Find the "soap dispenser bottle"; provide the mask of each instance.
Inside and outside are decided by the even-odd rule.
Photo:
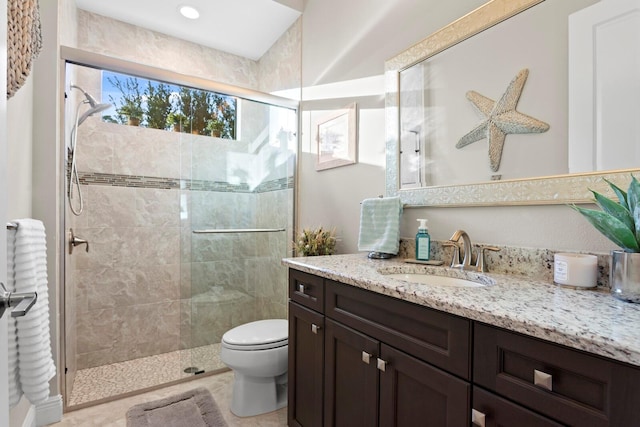
[[[416,260],[427,261],[430,259],[430,236],[426,225],[427,219],[417,219],[420,224],[415,238],[415,242]]]

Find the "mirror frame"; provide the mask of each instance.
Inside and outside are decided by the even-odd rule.
[[[559,175],[457,185],[450,185],[404,189],[399,188],[399,171],[400,111],[399,106],[400,72],[517,14],[546,0],[490,0],[485,4],[441,29],[385,62],[385,79],[386,191],[387,196],[400,196],[403,204],[410,206],[451,207],[474,206],[543,205],[548,204],[589,203],[594,200],[590,189],[613,196],[613,192],[602,178],[612,181],[622,188],[627,188],[630,173],[639,169]]]

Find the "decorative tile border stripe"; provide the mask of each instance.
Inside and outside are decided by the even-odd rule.
[[[180,189],[182,180],[178,179],[142,176],[112,174],[96,173],[86,173],[82,172],[79,174],[80,184],[87,185],[95,185],[112,186],[127,187],[146,188],[169,189]]]
[[[80,172],[79,177],[81,185],[96,185],[141,188],[168,189],[166,190],[179,189],[198,191],[227,192],[238,193],[258,193],[274,191],[293,188],[294,179],[291,177],[282,178],[262,183],[252,191],[247,183],[235,184],[219,181],[193,180],[172,178],[152,177],[147,176]]]
[[[254,191],[254,192],[258,193],[276,191],[284,189],[292,189],[294,185],[294,178],[291,176],[261,183]]]
[[[199,180],[182,180],[184,189],[195,191],[229,192],[240,193],[249,193],[253,192],[249,188],[248,184],[244,183],[238,184],[232,184],[227,182]]]

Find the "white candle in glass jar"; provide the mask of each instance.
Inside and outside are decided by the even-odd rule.
[[[558,284],[579,287],[590,288],[597,286],[597,257],[593,255],[569,253],[556,253],[554,256],[554,282]]]

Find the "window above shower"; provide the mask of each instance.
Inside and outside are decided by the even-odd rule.
[[[228,139],[237,139],[238,100],[234,97],[210,91],[188,87],[106,70],[101,70],[102,99],[107,101],[113,106],[102,114],[102,120],[106,122],[144,127]]]

